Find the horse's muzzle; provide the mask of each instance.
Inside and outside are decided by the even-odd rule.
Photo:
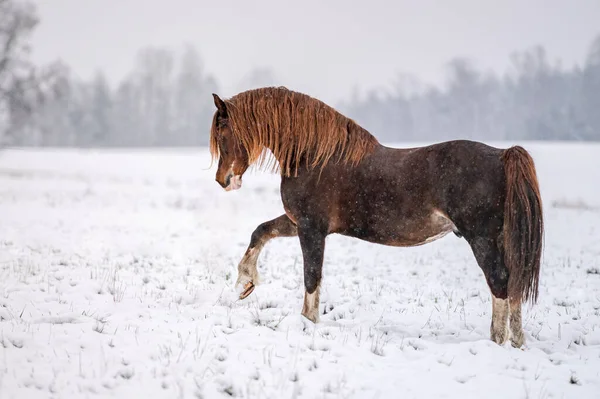
[[[225,179],[225,183],[221,184],[226,191],[230,191],[239,189],[242,185],[242,179],[240,175],[235,175],[231,172],[229,173],[228,173]]]

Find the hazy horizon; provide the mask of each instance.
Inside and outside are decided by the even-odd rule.
[[[570,2],[534,0],[524,4],[513,0],[483,5],[478,1],[462,0],[449,4],[441,1],[395,2],[374,1],[369,3],[330,1],[326,3],[311,1],[300,4],[283,4],[271,0],[250,4],[176,0],[169,3],[128,0],[112,3],[90,0],[84,2],[72,0],[50,1],[35,0],[41,21],[33,36],[32,47],[34,61],[40,65],[61,58],[77,78],[88,79],[97,71],[103,71],[113,85],[132,70],[137,52],[147,46],[165,46],[176,50],[189,43],[199,51],[207,71],[216,77],[222,96],[234,95],[245,74],[257,67],[270,67],[278,78],[276,82],[336,104],[349,95],[356,86],[362,90],[389,87],[400,73],[411,74],[423,82],[441,84],[445,77],[445,63],[455,57],[468,57],[481,70],[502,73],[509,67],[510,53],[526,50],[536,45],[544,46],[551,61],[560,60],[564,68],[583,63],[592,39],[600,33],[600,2],[589,0]]]

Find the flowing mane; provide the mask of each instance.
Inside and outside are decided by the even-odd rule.
[[[256,163],[260,167],[269,166],[269,148],[276,161],[271,166],[273,170],[280,169],[281,174],[287,176],[296,175],[301,163],[311,168],[324,167],[332,160],[357,165],[366,155],[371,153],[377,143],[376,138],[352,120],[321,101],[304,94],[292,91],[283,87],[269,87],[242,92],[225,101],[229,121],[234,135],[249,154],[250,165]],[[216,113],[211,127],[210,150],[213,160],[219,157],[219,150],[217,138]]]

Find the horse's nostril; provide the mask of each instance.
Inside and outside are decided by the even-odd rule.
[[[230,185],[230,181],[232,176],[233,175],[229,174],[226,176],[225,183],[225,187],[228,187]]]

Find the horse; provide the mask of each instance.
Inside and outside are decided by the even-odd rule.
[[[301,314],[314,323],[319,323],[319,297],[326,237],[331,234],[339,234],[382,245],[405,247],[427,244],[452,232],[467,241],[491,291],[492,301],[491,340],[500,345],[510,340],[513,347],[520,347],[525,343],[521,314],[522,302],[537,302],[544,226],[542,206],[536,169],[531,155],[521,146],[500,149],[471,140],[453,140],[415,148],[393,148],[382,145],[376,138],[354,121],[318,99],[281,87],[265,87],[242,92],[226,100],[213,93],[215,108],[210,133],[211,166],[218,159],[216,181],[227,191],[241,189],[244,172],[252,165],[281,173],[280,193],[285,213],[256,227],[238,267],[238,275],[235,286],[241,299],[248,297],[259,282],[257,260],[266,242],[278,237],[298,237],[302,251],[305,295]]]

